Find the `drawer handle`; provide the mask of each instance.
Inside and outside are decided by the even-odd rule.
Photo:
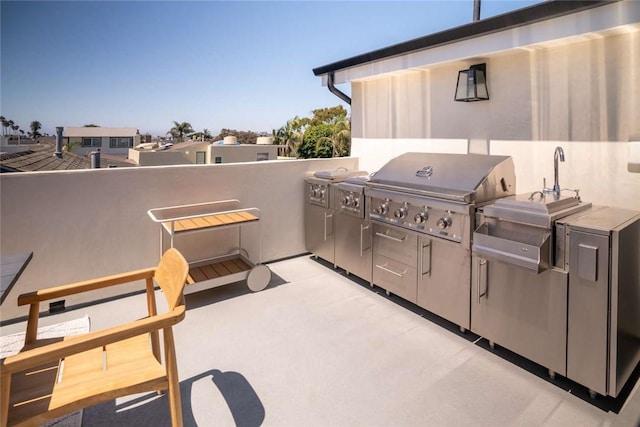
[[[406,236],[405,236],[401,238],[393,237],[385,233],[376,232],[376,235],[396,242],[403,242],[406,238]]]
[[[407,271],[406,269],[402,272],[397,272],[387,267],[388,265],[388,263],[384,263],[386,264],[380,265],[376,264],[376,267],[384,271],[394,275],[402,278]]]

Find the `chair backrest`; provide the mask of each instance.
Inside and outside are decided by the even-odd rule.
[[[189,271],[189,267],[188,263],[180,252],[174,248],[169,248],[163,255],[156,269],[154,277],[155,281],[159,285],[163,292],[170,310],[181,304],[183,299],[183,289],[185,285]]]

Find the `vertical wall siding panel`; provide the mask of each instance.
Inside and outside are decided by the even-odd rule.
[[[364,137],[364,124],[365,120],[364,115],[366,110],[364,108],[364,90],[362,82],[351,82],[351,95],[352,99],[351,108],[351,134],[352,138],[360,138]]]
[[[449,63],[426,70],[409,70],[354,83],[354,93],[361,106],[353,108],[355,137],[374,138],[431,138],[578,141],[627,141],[631,137],[640,135],[640,32],[636,31],[602,38],[581,39],[573,43],[551,46],[534,46],[481,59]],[[467,103],[453,101],[458,71],[480,61],[486,62],[490,100]]]

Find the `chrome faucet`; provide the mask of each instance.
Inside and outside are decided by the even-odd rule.
[[[554,180],[553,193],[559,195],[560,193],[560,189],[558,175],[558,158],[561,162],[565,162],[564,152],[561,146],[557,146],[554,152]]]

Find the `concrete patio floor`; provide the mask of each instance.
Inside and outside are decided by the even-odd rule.
[[[470,333],[462,334],[456,327],[414,306],[323,265],[306,255],[269,264],[276,276],[267,290],[253,294],[241,283],[187,295],[187,318],[175,328],[185,426],[604,426],[640,426],[640,383],[628,388],[627,396],[621,399],[601,398],[590,402],[586,391],[562,378],[551,382],[544,374],[545,370],[498,348],[494,351],[487,348],[485,341]],[[83,415],[83,426],[164,426],[170,424],[166,397],[149,394],[121,399],[86,409]],[[43,318],[42,325],[89,315],[92,331],[144,315],[144,295],[128,297]],[[3,334],[22,329],[23,323],[3,327]],[[505,359],[524,365],[525,369]]]

